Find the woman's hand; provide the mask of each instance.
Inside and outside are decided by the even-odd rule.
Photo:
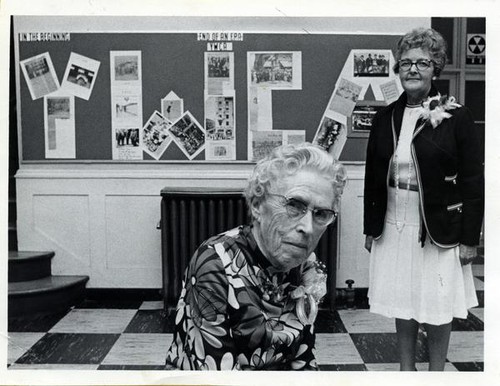
[[[469,264],[474,260],[477,255],[477,251],[476,246],[468,246],[460,243],[459,248],[459,258],[462,266]]]
[[[373,241],[373,237],[368,235],[367,235],[365,239],[365,249],[369,252],[371,252],[372,245]]]

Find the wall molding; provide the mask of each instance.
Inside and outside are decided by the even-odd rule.
[[[255,165],[254,163],[227,164],[199,163],[191,164],[187,163],[171,164],[128,164],[124,165],[108,163],[96,164],[49,164],[45,163],[39,164],[38,163],[23,164],[15,175],[16,179],[128,179],[151,180],[161,179],[178,180],[244,180],[248,179]],[[364,179],[364,162],[341,162],[347,167],[349,179]]]
[[[249,177],[254,165],[235,165],[238,167],[232,167],[216,168],[212,165],[185,165],[165,164],[145,167],[141,165],[127,165],[126,168],[108,167],[111,165],[101,165],[89,167],[86,165],[64,165],[64,167],[59,167],[52,165],[30,165],[21,167],[16,174],[16,179],[129,179],[152,180],[158,179],[181,180],[204,180],[208,179],[219,180],[245,180]]]

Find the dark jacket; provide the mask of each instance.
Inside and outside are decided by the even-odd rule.
[[[421,228],[421,242],[424,243],[427,236],[436,245],[447,248],[462,244],[471,246],[478,245],[484,210],[484,134],[474,123],[470,112],[465,106],[447,112],[453,115],[435,128],[428,122],[420,129],[414,132],[411,148],[411,155],[415,165],[420,198]],[[381,237],[384,227],[387,204],[387,188],[390,162],[400,133],[404,110],[407,98],[404,92],[398,100],[378,112],[374,118],[367,150],[364,195],[364,233],[376,238]],[[433,86],[430,94],[434,96],[437,92]],[[423,121],[418,121],[415,129],[422,125]]]

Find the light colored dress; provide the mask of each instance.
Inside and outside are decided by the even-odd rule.
[[[419,241],[420,225],[419,202],[419,193],[405,188],[410,174],[410,183],[416,185],[415,168],[411,159],[410,150],[412,135],[421,109],[406,107],[404,114],[400,136],[395,157],[399,166],[391,162],[391,176],[395,179],[395,173],[399,170],[399,181],[405,184],[398,189],[388,186],[388,199],[384,230],[381,237],[373,242],[370,259],[370,279],[368,296],[371,312],[391,317],[409,320],[413,319],[421,323],[439,325],[451,322],[453,318],[467,318],[468,309],[478,305],[471,265],[461,266],[458,247],[446,249],[435,246],[428,237],[423,248]]]

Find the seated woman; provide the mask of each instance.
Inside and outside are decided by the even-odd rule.
[[[345,168],[322,149],[307,143],[302,145],[280,147],[256,165],[245,192],[246,200],[252,216],[252,225],[239,227],[208,239],[195,252],[187,268],[179,301],[177,305],[173,341],[167,355],[167,366],[185,370],[318,370],[313,351],[315,340],[312,326],[317,312],[317,304],[326,291],[326,278],[313,252],[326,228],[335,220],[346,177]]]

